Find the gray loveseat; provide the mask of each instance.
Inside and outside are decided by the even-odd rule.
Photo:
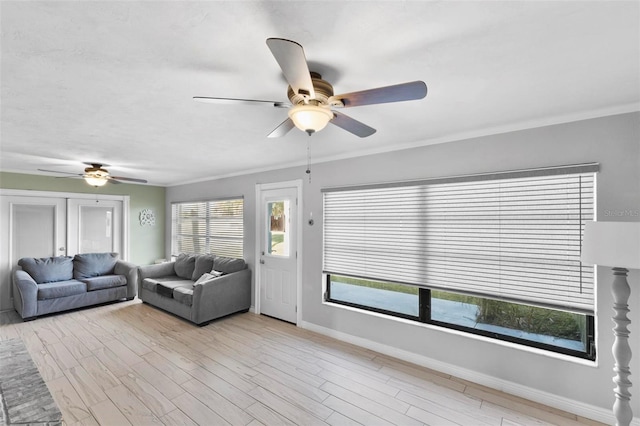
[[[180,254],[175,261],[139,267],[139,276],[140,286],[139,297],[142,301],[179,316],[199,325],[205,325],[214,319],[234,313],[249,310],[251,303],[251,273],[244,260],[212,255],[194,255]]]
[[[74,255],[44,258],[21,258],[13,275],[13,301],[15,309],[23,319],[32,319],[38,316],[122,299],[130,300],[135,297],[137,290],[137,266],[118,259],[118,253],[90,253]]]

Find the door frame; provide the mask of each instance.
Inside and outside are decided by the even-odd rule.
[[[260,294],[262,286],[262,266],[259,261],[261,257],[262,229],[262,193],[264,191],[291,188],[296,188],[297,209],[296,240],[297,249],[296,256],[296,326],[300,326],[302,322],[302,269],[303,247],[302,243],[303,219],[302,210],[303,212],[302,179],[264,184],[256,184],[255,189],[256,196],[255,225],[255,278],[254,301],[254,313],[261,314],[260,303]]]
[[[36,198],[41,197],[70,199],[85,199],[103,201],[122,201],[123,205],[122,220],[122,251],[120,254],[120,260],[129,261],[130,225],[130,196],[126,195],[95,194],[87,193],[63,192],[30,190],[0,189],[0,197],[11,196],[15,196],[32,197]]]

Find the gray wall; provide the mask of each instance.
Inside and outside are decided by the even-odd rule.
[[[485,376],[508,382],[523,390],[556,395],[560,404],[565,399],[608,409],[613,402],[612,381],[613,358],[610,351],[613,341],[611,329],[612,297],[609,290],[610,274],[605,268],[600,268],[597,287],[596,325],[598,362],[574,361],[533,350],[522,349],[431,327],[409,325],[402,322],[323,304],[321,272],[322,264],[322,199],[321,188],[354,184],[405,180],[593,162],[599,162],[601,166],[597,179],[598,220],[638,221],[640,213],[640,113],[626,114],[477,138],[387,153],[312,165],[312,182],[308,183],[303,166],[299,167],[168,188],[166,194],[168,219],[171,202],[213,198],[220,196],[243,195],[245,199],[245,257],[253,270],[256,239],[255,220],[255,184],[303,179],[303,202],[299,217],[306,219],[311,211],[317,223],[312,227],[304,224],[303,241],[303,275],[302,317],[304,322],[395,348]],[[631,367],[633,381],[640,370],[639,330],[635,325],[640,322],[640,277],[637,271],[632,271],[629,279],[632,289],[630,318],[632,322],[630,343],[635,352]],[[632,407],[637,416],[640,411],[640,389],[632,387]],[[170,224],[167,220],[166,239],[168,252],[170,240]]]

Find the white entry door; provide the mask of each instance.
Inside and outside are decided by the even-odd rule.
[[[260,313],[297,324],[297,290],[298,272],[297,268],[298,234],[298,190],[296,186],[278,189],[262,190],[260,200],[260,280],[259,284],[260,300]]]

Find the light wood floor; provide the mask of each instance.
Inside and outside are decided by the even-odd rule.
[[[137,425],[152,424],[181,425],[322,425],[541,425],[548,424],[569,425],[598,423],[423,368],[365,349],[325,337],[270,318],[249,313],[239,314],[199,327],[135,300],[46,317],[23,323],[13,311],[0,314],[0,339],[22,338],[63,414],[65,424]]]

